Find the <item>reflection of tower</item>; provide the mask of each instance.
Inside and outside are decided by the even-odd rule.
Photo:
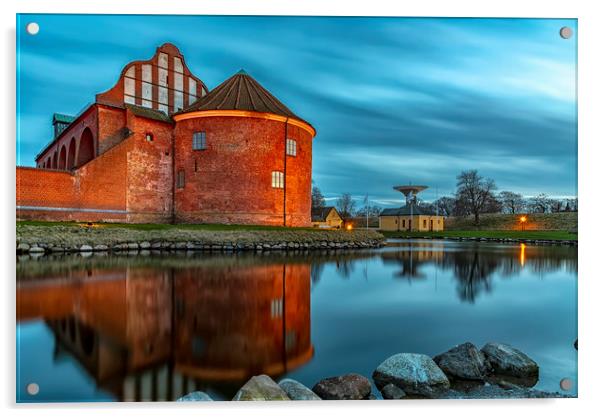
[[[213,267],[177,270],[174,277],[175,283],[176,316],[174,357],[177,369],[184,374],[203,380],[224,381],[242,381],[253,375],[264,373],[278,375],[296,367],[310,359],[313,354],[313,347],[310,340],[310,266],[303,264],[271,264],[267,265],[249,265],[233,268]]]
[[[428,186],[420,185],[404,185],[393,187],[394,189],[403,193],[406,199],[406,204],[410,209],[410,218],[409,231],[412,231],[414,227],[413,214],[415,205],[417,204],[417,194],[422,191],[428,188]]]

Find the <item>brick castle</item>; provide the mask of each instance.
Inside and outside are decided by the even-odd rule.
[[[140,223],[218,223],[311,226],[311,187],[312,141],[316,131],[310,124],[297,116],[248,74],[241,70],[211,91],[188,68],[178,48],[171,44],[163,44],[149,61],[131,61],[122,71],[118,81],[110,90],[96,95],[95,101],[75,117],[54,114],[54,138],[36,157],[36,167],[17,167],[17,219],[125,222]]]

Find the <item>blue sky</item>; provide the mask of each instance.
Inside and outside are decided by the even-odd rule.
[[[360,200],[367,192],[372,201],[384,207],[399,206],[402,196],[391,187],[409,182],[431,186],[421,196],[427,201],[454,192],[456,176],[461,170],[476,169],[497,181],[499,190],[513,190],[528,196],[543,192],[555,197],[577,195],[576,35],[566,41],[559,36],[560,27],[569,26],[576,32],[576,20],[508,19],[172,16],[24,15],[17,21],[18,43],[20,129],[17,150],[17,164],[34,165],[34,156],[51,138],[51,118],[54,111],[74,115],[94,100],[94,95],[113,86],[125,64],[133,60],[150,58],[158,45],[170,41],[180,48],[190,69],[212,89],[242,67],[317,131],[313,154],[313,179],[329,200],[348,191]],[[26,35],[24,26],[32,20],[41,25],[37,36]]]

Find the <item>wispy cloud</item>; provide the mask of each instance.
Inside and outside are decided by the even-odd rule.
[[[576,21],[547,19],[325,18],[314,17],[123,16],[35,15],[43,30],[36,37],[24,36],[20,46],[22,135],[19,149],[22,163],[33,164],[33,157],[49,139],[51,114],[56,111],[75,113],[98,92],[111,88],[123,66],[131,60],[149,58],[160,43],[173,42],[181,49],[190,68],[212,88],[243,67],[301,117],[311,122],[319,133],[314,142],[313,173],[315,182],[330,200],[344,192],[350,192],[359,199],[367,193],[381,205],[398,204],[400,197],[391,187],[406,181],[426,183],[432,187],[423,194],[427,200],[453,191],[459,170],[475,168],[497,181],[500,189],[510,189],[527,194],[576,195],[576,39],[564,40],[557,35],[560,26],[571,26],[576,33]]]

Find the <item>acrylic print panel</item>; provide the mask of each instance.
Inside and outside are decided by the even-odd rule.
[[[572,19],[487,19],[326,17],[39,15],[17,15],[17,350],[17,402],[39,402],[465,398],[577,397],[577,173],[576,73],[577,21]]]

